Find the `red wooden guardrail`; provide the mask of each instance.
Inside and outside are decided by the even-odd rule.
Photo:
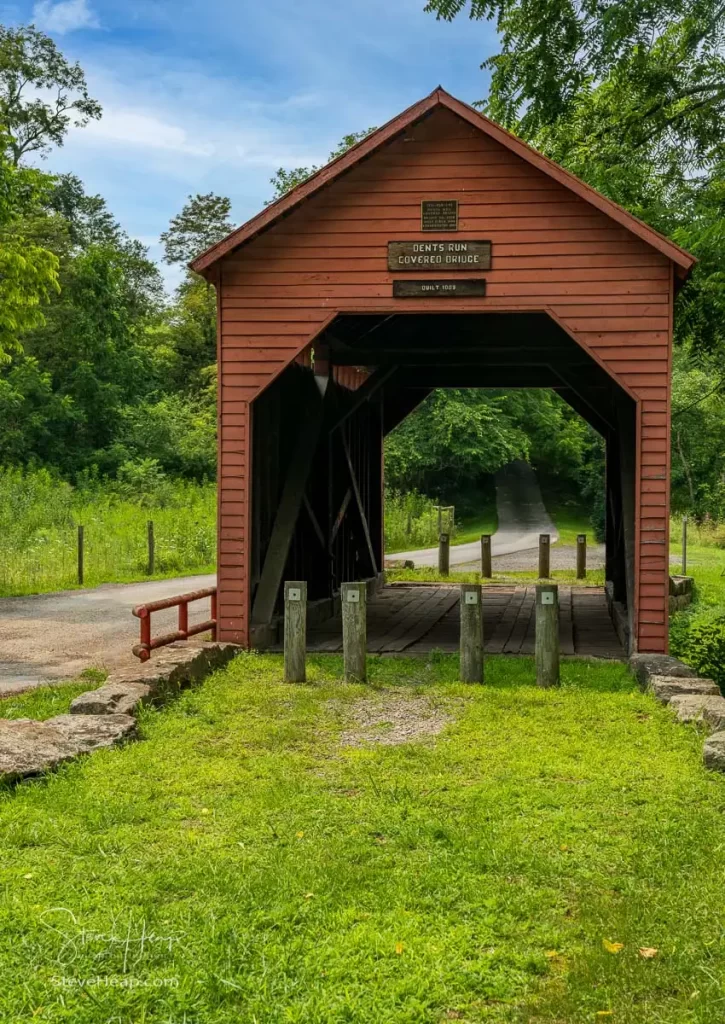
[[[185,640],[197,634],[210,631],[212,635],[212,640],[216,640],[217,626],[217,587],[212,587],[139,606],[132,609],[133,615],[140,619],[140,643],[133,647],[133,654],[143,661],[148,661],[153,650],[177,641]],[[151,614],[157,611],[178,606],[178,630],[152,639],[151,632]],[[211,603],[210,620],[188,627],[188,604],[209,597]]]

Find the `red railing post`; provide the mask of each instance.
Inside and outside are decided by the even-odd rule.
[[[206,589],[138,606],[133,609],[133,615],[140,619],[140,642],[133,647],[133,654],[143,661],[148,660],[152,651],[162,646],[182,640],[201,633],[210,632],[213,640],[217,638],[217,591],[215,586]],[[151,633],[151,612],[178,607],[178,628],[175,632],[152,638]],[[188,618],[188,606],[190,602],[207,598],[211,599],[211,619],[189,627]]]

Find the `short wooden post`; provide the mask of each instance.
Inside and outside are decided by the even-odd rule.
[[[492,578],[491,546],[491,535],[481,535],[481,574],[483,578]]]
[[[79,524],[77,534],[77,575],[78,583],[81,587],[84,582],[84,526]]]
[[[285,582],[284,588],[284,682],[306,682],[306,632],[307,584],[304,580],[296,582]]]
[[[688,518],[685,514],[682,521],[682,574],[683,576],[687,575],[687,534]]]
[[[539,539],[539,563],[538,574],[540,579],[548,579],[550,576],[550,534],[540,534]]]
[[[479,584],[462,584],[460,598],[460,681],[471,683],[482,683],[484,679],[483,642],[483,622],[482,589]]]
[[[366,583],[342,583],[341,593],[343,641],[344,675],[345,681],[365,682],[367,678],[366,667],[366,598],[367,594]]]
[[[577,534],[576,559],[576,579],[586,579],[587,542],[587,538],[586,534]]]
[[[559,618],[558,585],[549,583],[536,585],[535,653],[537,685],[545,688],[559,685],[560,680],[559,665]]]
[[[148,521],[147,526],[148,559],[148,575],[153,575],[155,571],[155,545],[154,526],[153,521]]]
[[[447,533],[439,533],[439,540],[438,563],[438,573],[445,576],[449,575],[450,561],[450,535]]]

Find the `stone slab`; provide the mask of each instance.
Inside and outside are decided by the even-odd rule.
[[[186,641],[169,645],[151,654],[150,660],[144,663],[139,662],[124,669],[113,672],[99,689],[81,694],[73,701],[70,709],[72,714],[96,714],[133,713],[144,701],[161,702],[173,693],[203,680],[214,671],[225,666],[241,650],[237,644]]]
[[[675,713],[678,722],[685,723],[697,723],[703,725],[713,732],[725,729],[725,699],[721,696],[693,694],[677,694],[669,700],[669,706]]]
[[[7,779],[36,774],[49,770],[64,762],[83,754],[105,747],[110,747],[134,736],[136,731],[136,719],[127,715],[75,715],[65,714],[40,722],[28,719],[10,720],[0,720],[0,775]]]
[[[721,692],[719,687],[714,681],[707,679],[660,675],[652,675],[649,680],[647,691],[651,693],[662,703],[669,703],[672,697],[679,694],[685,694],[707,696],[720,696]]]
[[[703,761],[706,767],[718,771],[725,772],[725,731],[721,730],[713,734],[705,741],[703,749]]]
[[[630,667],[642,688],[646,688],[651,676],[662,676],[692,678],[697,678],[697,672],[690,666],[669,655],[655,654],[635,654],[630,656],[629,663]]]
[[[89,715],[120,714],[133,715],[138,707],[149,700],[152,694],[152,688],[149,684],[134,682],[119,682],[109,681],[96,690],[85,692],[74,699],[70,706],[70,713],[76,715]]]

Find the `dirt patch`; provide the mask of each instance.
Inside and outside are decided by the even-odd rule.
[[[346,727],[340,735],[341,746],[360,747],[372,745],[397,745],[421,741],[437,735],[455,718],[455,712],[461,708],[462,701],[435,701],[424,695],[412,695],[406,692],[389,691],[365,697],[350,704],[335,702],[334,710],[345,720]]]

